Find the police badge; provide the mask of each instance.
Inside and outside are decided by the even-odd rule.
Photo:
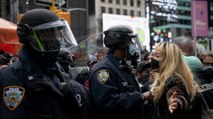
[[[102,69],[98,71],[97,74],[97,78],[101,83],[105,83],[109,77],[109,71],[105,69]]]
[[[18,107],[18,106],[21,102],[23,98],[25,93],[25,89],[23,87],[17,86],[7,86],[9,87],[5,87],[3,91],[3,97],[5,105],[12,111]]]

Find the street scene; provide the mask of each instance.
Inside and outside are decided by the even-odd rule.
[[[0,0],[0,115],[0,119],[115,119],[119,118],[124,119],[213,119],[213,0]]]

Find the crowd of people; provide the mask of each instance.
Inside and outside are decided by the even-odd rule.
[[[91,59],[85,67],[75,67],[75,60],[74,55],[68,51],[77,45],[76,41],[70,37],[70,28],[66,21],[60,18],[54,13],[45,9],[33,9],[24,14],[17,28],[17,33],[19,40],[23,45],[17,56],[11,54],[3,51],[0,52],[0,119],[114,119],[118,118],[125,119],[202,119],[202,112],[205,100],[209,108],[213,109],[213,54],[212,50],[201,54],[197,57],[186,53],[179,44],[168,42],[158,43],[152,52],[144,51],[139,51],[134,43],[137,38],[137,36],[129,26],[121,25],[110,28],[104,32],[104,41],[105,47],[98,51],[96,57]]]

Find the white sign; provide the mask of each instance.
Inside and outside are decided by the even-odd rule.
[[[104,31],[111,27],[119,25],[127,25],[131,27],[134,31],[137,35],[138,33],[140,43],[142,47],[146,47],[146,48],[149,52],[150,48],[150,37],[149,22],[147,18],[137,17],[126,16],[122,15],[118,15],[108,14],[104,13],[102,18],[103,22],[103,31]]]
[[[51,6],[52,4],[52,0],[35,0],[35,4],[41,5],[44,6]],[[64,0],[55,0],[55,5],[56,7],[60,7],[66,3],[66,1]]]

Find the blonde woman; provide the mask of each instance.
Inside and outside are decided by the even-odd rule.
[[[199,119],[200,111],[201,110],[193,110],[190,108],[198,108],[194,105],[195,99],[197,92],[198,89],[193,80],[193,75],[190,70],[188,66],[185,62],[183,58],[183,55],[181,51],[178,46],[172,43],[162,43],[158,44],[155,50],[152,61],[151,62],[151,66],[157,73],[156,79],[152,88],[152,92],[154,104],[154,108],[152,114],[149,118],[156,119],[188,119],[192,118],[192,113],[196,112],[199,115],[196,115],[196,119]]]

